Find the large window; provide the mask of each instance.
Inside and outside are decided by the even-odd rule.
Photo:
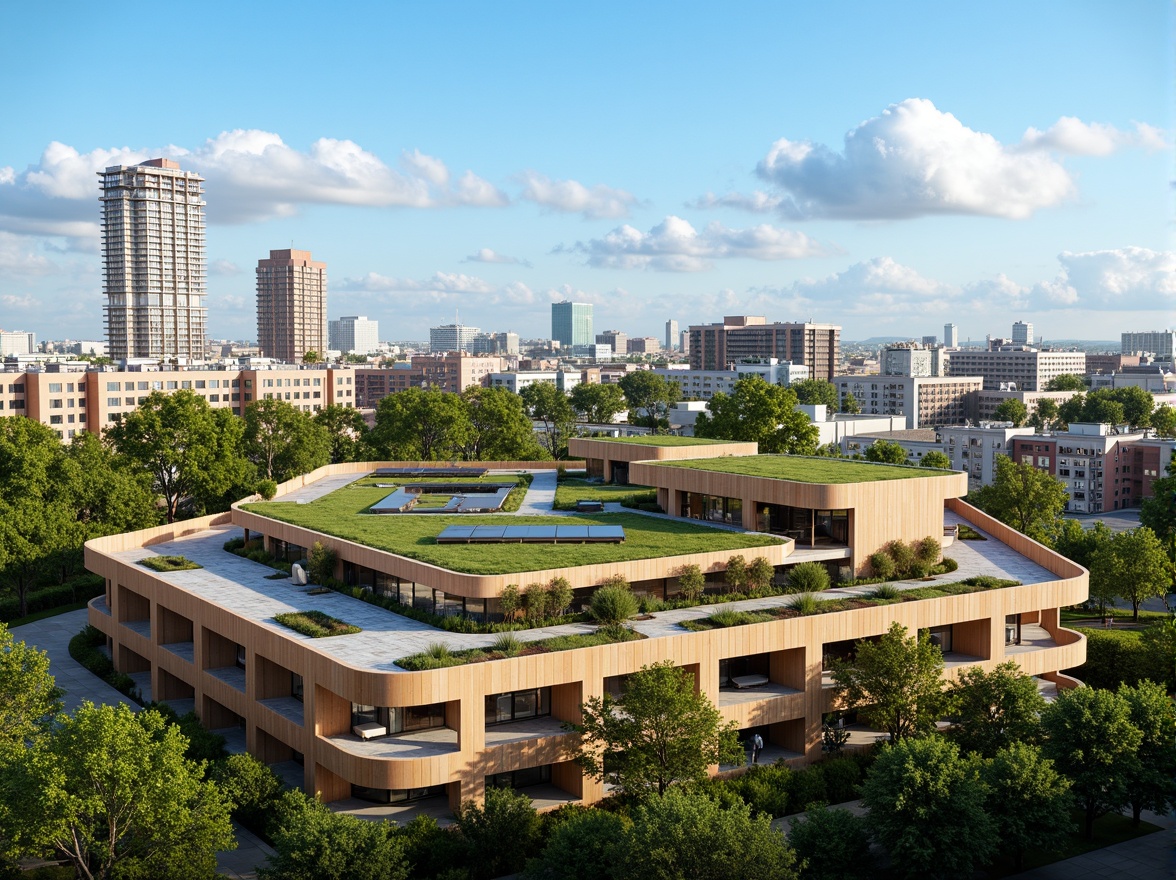
[[[353,797],[371,802],[385,804],[395,804],[421,800],[427,798],[445,796],[445,788],[443,784],[425,788],[392,790],[371,788],[353,784],[351,788]]]
[[[404,733],[445,727],[445,715],[443,702],[429,705],[406,707],[381,707],[359,704],[352,704],[352,726],[370,723],[378,724],[386,729],[388,734]]]
[[[550,688],[538,688],[485,696],[485,721],[487,725],[501,724],[551,714],[550,703]]]
[[[490,775],[486,777],[486,787],[509,788],[515,789],[551,782],[551,765],[544,765],[539,767],[521,769],[511,772]]]

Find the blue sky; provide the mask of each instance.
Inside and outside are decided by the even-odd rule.
[[[567,298],[596,303],[596,328],[659,336],[668,317],[687,325],[742,313],[840,323],[845,339],[936,334],[954,320],[963,339],[1007,334],[1014,319],[1031,320],[1045,338],[1116,338],[1121,331],[1176,324],[1176,255],[1173,243],[1173,5],[1150,0],[1124,3],[853,4],[415,4],[185,3],[101,13],[84,3],[11,5],[0,66],[6,123],[0,127],[0,328],[34,330],[40,338],[103,338],[96,169],[165,154],[207,178],[210,336],[253,338],[253,269],[270,248],[303,247],[328,264],[330,315],[365,314],[381,321],[381,339],[424,338],[429,326],[453,320],[534,337],[550,334],[549,303]]]

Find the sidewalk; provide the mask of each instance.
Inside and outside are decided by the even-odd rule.
[[[1162,831],[1094,851],[1017,875],[1020,880],[1171,880],[1176,877],[1176,818],[1171,814],[1163,816],[1146,811],[1142,815],[1143,821],[1162,827]]]

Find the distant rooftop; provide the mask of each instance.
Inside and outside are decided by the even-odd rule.
[[[956,472],[927,468],[889,465],[829,458],[762,454],[751,456],[737,456],[707,459],[692,459],[675,461],[651,462],[657,466],[685,468],[815,484],[841,484],[945,476]]]

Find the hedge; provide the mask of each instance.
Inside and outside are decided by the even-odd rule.
[[[142,703],[142,696],[134,681],[129,675],[116,671],[112,662],[99,648],[106,643],[106,635],[93,626],[87,625],[70,640],[68,649],[71,657],[88,670],[137,703]]]
[[[104,594],[105,588],[104,578],[96,575],[86,574],[71,579],[60,585],[49,587],[28,593],[26,597],[26,614],[52,609],[79,601],[92,599]],[[8,622],[20,618],[19,602],[16,597],[0,599],[0,621]]]
[[[1172,676],[1171,661],[1157,655],[1142,639],[1140,631],[1077,628],[1087,637],[1087,659],[1084,665],[1064,672],[1081,680],[1087,685],[1098,688],[1117,689],[1122,682],[1135,687],[1142,680],[1171,683]]]

